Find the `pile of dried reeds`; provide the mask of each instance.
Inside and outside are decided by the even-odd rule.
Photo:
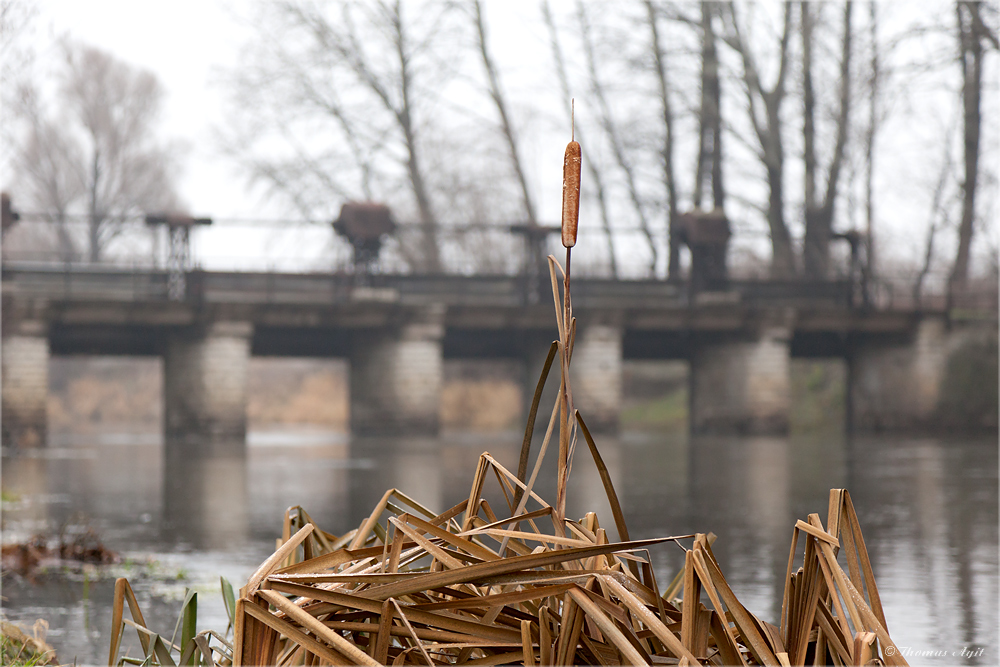
[[[906,664],[892,646],[861,530],[848,492],[832,490],[825,526],[816,513],[794,525],[781,617],[778,627],[760,620],[738,601],[710,548],[715,536],[699,534],[632,541],[609,475],[595,443],[574,404],[568,374],[576,331],[570,298],[570,248],[575,244],[580,162],[579,144],[569,143],[564,168],[564,244],[567,248],[566,270],[549,257],[559,337],[553,344],[535,392],[517,473],[512,473],[486,452],[480,457],[467,500],[437,515],[396,489],[388,490],[361,526],[340,537],[321,530],[299,506],[286,512],[283,535],[274,554],[262,564],[232,602],[233,640],[187,629],[181,646],[172,647],[140,627],[145,652],[163,665],[174,650],[189,664],[277,665],[354,664],[500,665],[807,664]],[[611,544],[595,513],[574,521],[565,516],[565,493],[576,444],[581,434],[600,473],[621,541]],[[544,383],[558,355],[561,386],[531,476],[527,477],[534,423]],[[685,567],[664,590],[658,586],[647,547],[669,540],[685,550]],[[555,426],[558,426],[557,503],[550,505],[532,490]],[[127,600],[137,625],[144,626],[126,581],[116,588],[112,665],[124,625],[122,608]],[[483,497],[485,484],[494,478],[505,500],[500,516]],[[845,558],[847,573],[838,561],[838,552]]]
[[[255,665],[330,664],[604,665],[701,664],[867,664],[880,657],[888,664],[906,664],[892,649],[867,553],[848,493],[833,489],[825,527],[816,514],[795,524],[780,627],[761,621],[741,604],[725,580],[706,534],[610,543],[595,514],[543,530],[541,524],[555,521],[554,508],[530,493],[538,509],[500,520],[481,495],[485,480],[495,476],[513,509],[516,490],[524,484],[488,454],[482,454],[469,499],[436,516],[395,489],[388,491],[360,528],[339,538],[319,530],[299,508],[286,516],[286,536],[277,552],[251,577],[236,603],[232,664]],[[667,540],[686,546],[685,568],[664,591],[658,587],[646,547]],[[800,538],[804,536],[804,563],[795,573],[793,566]],[[849,572],[837,561],[842,539]]]

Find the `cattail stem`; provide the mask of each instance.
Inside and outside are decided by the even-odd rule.
[[[554,270],[557,264],[552,257],[550,267],[552,272],[554,296],[557,306],[557,318],[560,330],[561,349],[560,354],[561,377],[559,397],[560,432],[557,468],[557,500],[556,505],[557,523],[561,531],[566,510],[566,489],[571,468],[574,439],[575,412],[573,406],[569,374],[571,334],[573,326],[570,280],[571,250],[577,239],[579,212],[580,182],[582,155],[580,145],[575,140],[575,120],[571,140],[567,145],[564,155],[562,214],[561,224],[562,242],[567,251],[563,284],[562,314],[559,318],[557,284]]]

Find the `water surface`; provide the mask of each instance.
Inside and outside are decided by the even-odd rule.
[[[92,527],[126,562],[110,568],[51,568],[31,581],[12,571],[3,574],[3,614],[27,628],[39,617],[49,621],[49,638],[63,663],[107,664],[114,576],[130,576],[149,625],[170,635],[186,586],[199,590],[199,628],[225,629],[226,618],[217,587],[220,574],[238,586],[272,550],[287,506],[302,505],[325,530],[339,534],[357,526],[388,488],[397,487],[436,511],[467,499],[478,456],[485,450],[514,469],[521,436],[454,434],[425,439],[363,439],[336,433],[276,431],[251,433],[245,455],[207,455],[197,447],[164,446],[157,436],[109,433],[55,437],[47,449],[24,453],[3,451],[2,489],[17,498],[3,506],[4,543],[36,534]],[[893,638],[912,664],[998,664],[998,459],[995,439],[943,438],[691,438],[636,433],[598,441],[617,488],[633,539],[708,531],[718,534],[714,550],[735,593],[753,613],[777,623],[789,544],[794,521],[816,511],[825,520],[829,488],[849,488],[860,519]],[[585,450],[574,464],[567,509],[573,517],[595,510],[612,535],[613,522],[598,475]],[[677,546],[662,545],[652,550],[659,581],[670,581],[684,560]],[[541,496],[554,501],[554,466],[545,466],[538,485]],[[494,494],[487,497],[496,506],[503,500]]]

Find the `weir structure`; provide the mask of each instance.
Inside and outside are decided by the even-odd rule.
[[[45,444],[49,355],[133,355],[162,357],[164,373],[164,429],[167,439],[217,442],[221,448],[242,448],[246,432],[247,373],[250,356],[338,357],[350,360],[351,431],[363,434],[436,434],[440,427],[438,414],[445,359],[510,358],[523,362],[525,396],[530,397],[555,330],[550,297],[528,294],[524,277],[384,276],[360,286],[348,275],[189,272],[185,300],[170,299],[168,272],[97,269],[62,271],[7,263],[3,267],[2,426],[4,446],[30,447]],[[996,385],[996,313],[958,319],[946,312],[869,310],[852,305],[849,283],[729,283],[725,291],[690,296],[683,286],[659,281],[574,280],[573,297],[579,325],[573,363],[574,400],[592,431],[615,432],[621,406],[624,359],[683,359],[690,363],[690,426],[694,433],[782,434],[789,429],[790,361],[793,357],[842,358],[848,366],[847,413],[855,430],[916,429],[962,417],[950,388],[982,375],[983,386]],[[992,366],[978,362],[969,349],[992,351]]]

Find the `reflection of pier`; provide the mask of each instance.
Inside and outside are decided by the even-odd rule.
[[[435,433],[438,428],[438,407],[444,358],[517,357],[532,372],[554,334],[550,300],[530,297],[524,276],[379,275],[360,287],[350,275],[190,272],[186,279],[187,297],[179,301],[168,299],[168,272],[154,270],[124,271],[105,268],[62,270],[7,262],[3,268],[3,430],[5,444],[44,441],[48,359],[51,354],[157,355],[164,359],[165,431],[170,438],[210,436],[240,441],[244,438],[247,365],[251,355],[349,358],[351,365],[351,428],[358,433]],[[574,281],[574,307],[581,322],[574,361],[574,398],[594,430],[615,430],[621,399],[622,359],[681,358],[691,363],[692,430],[779,433],[788,428],[790,357],[844,357],[850,368],[850,400],[856,425],[884,427],[917,425],[933,416],[948,363],[947,352],[980,329],[949,327],[944,315],[917,311],[873,311],[852,307],[849,282],[729,282],[724,290],[691,296],[683,286],[659,281],[619,281],[582,278]],[[995,337],[995,320],[981,329]],[[526,387],[538,377],[526,371]]]

